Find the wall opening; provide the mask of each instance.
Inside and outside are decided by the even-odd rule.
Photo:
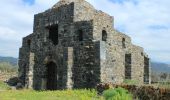
[[[27,41],[28,48],[32,47],[31,46],[31,40],[29,38]]]
[[[78,30],[78,37],[79,41],[83,41],[83,31],[82,30]]]
[[[144,58],[144,83],[149,84],[149,58],[145,57]]]
[[[49,27],[48,26],[49,32],[49,38],[53,43],[55,45],[59,44],[58,43],[58,25],[56,24],[57,25],[53,25]]]
[[[27,65],[25,63],[23,66],[22,72],[23,70],[23,73],[21,77],[20,77],[23,81],[24,86],[26,86],[26,74],[27,76],[26,72],[27,73],[26,69]]]
[[[125,39],[126,38],[122,38],[122,48],[126,48]]]
[[[132,68],[131,63],[131,54],[125,54],[125,79],[131,79],[131,66]]]
[[[107,39],[107,33],[104,29],[102,32],[102,41],[106,41]]]
[[[57,73],[57,67],[55,63],[54,62],[50,62],[46,65],[47,69],[47,90],[56,90],[57,88],[57,78],[58,80],[57,76],[58,78]]]

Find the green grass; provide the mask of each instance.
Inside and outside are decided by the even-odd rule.
[[[76,90],[69,90],[47,91],[43,91],[25,90],[10,90],[11,88],[4,83],[2,82],[0,82],[0,100],[106,100],[132,100],[131,98],[131,94],[128,93],[128,91],[122,88],[109,89],[109,90],[104,91],[103,96],[101,96],[97,95],[97,91],[93,89],[91,90],[84,89]]]
[[[11,92],[10,90],[6,91],[0,92],[0,100],[105,100],[100,96],[98,96],[96,91],[94,90],[71,90],[55,91],[41,91],[25,90],[17,91],[11,90]]]
[[[9,90],[11,89],[8,85],[1,81],[0,82],[0,91]],[[0,98],[0,100],[1,100],[1,99]]]
[[[106,100],[132,100],[132,96],[129,92],[128,94],[128,91],[120,87],[118,88],[105,90],[103,94],[103,95],[105,99]]]

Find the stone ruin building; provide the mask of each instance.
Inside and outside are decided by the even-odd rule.
[[[142,84],[146,83],[150,83],[150,64],[149,59],[143,48],[132,44],[130,37],[114,29],[114,24],[113,26],[114,19],[113,17],[101,11],[96,10],[94,7],[84,0],[61,0],[51,8],[42,13],[36,14],[34,17],[34,24],[33,33],[23,38],[23,42],[19,54],[19,78],[22,80],[23,84],[26,88],[32,88],[36,90],[54,90],[61,89],[84,88],[93,88],[97,84],[102,82],[107,83],[109,82],[118,84],[123,82],[126,79],[136,80]]]

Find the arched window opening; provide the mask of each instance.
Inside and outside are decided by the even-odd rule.
[[[83,31],[82,30],[78,30],[78,35],[79,41],[83,41]]]
[[[126,38],[122,38],[122,48],[126,48],[125,39]]]
[[[102,41],[106,41],[107,39],[107,33],[104,29],[102,32]]]

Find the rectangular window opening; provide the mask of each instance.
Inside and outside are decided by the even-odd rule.
[[[122,48],[126,48],[126,43],[124,42],[126,42],[125,38],[122,38]]]
[[[145,57],[144,58],[144,83],[149,84],[149,58]]]
[[[125,54],[125,79],[131,79],[131,66],[132,68],[131,63],[131,54]]]
[[[49,38],[53,43],[55,45],[59,44],[58,43],[58,25],[56,25],[58,24],[47,27],[49,31]]]
[[[78,30],[78,35],[79,41],[83,41],[83,31],[82,30]]]

